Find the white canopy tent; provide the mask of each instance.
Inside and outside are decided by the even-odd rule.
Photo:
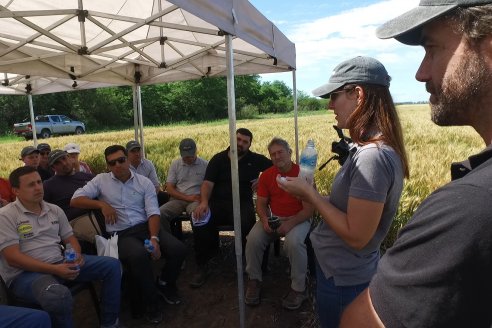
[[[136,130],[136,138],[143,142],[143,128],[140,89],[141,85],[202,78],[216,76],[227,76],[228,86],[231,157],[234,203],[239,204],[235,115],[234,75],[295,71],[295,45],[246,0],[24,0],[0,0],[0,72],[67,80],[72,90],[90,86],[98,87],[97,83],[133,86]],[[238,272],[242,272],[239,207],[234,205],[236,248]],[[242,275],[238,273],[240,321],[244,326],[244,308],[242,284]],[[66,90],[66,84],[54,83],[44,89],[53,92]],[[42,92],[31,84],[31,94]],[[297,147],[297,129],[296,125],[296,151]]]

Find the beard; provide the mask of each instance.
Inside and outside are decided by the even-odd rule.
[[[434,103],[431,103],[431,118],[434,123],[440,126],[466,125],[470,125],[472,117],[483,109],[481,107],[481,102],[490,89],[492,79],[491,74],[483,58],[475,51],[469,50],[462,58],[454,72],[447,77],[444,77],[441,86],[437,86],[437,90],[428,82],[425,84],[428,91],[435,95],[437,99]]]

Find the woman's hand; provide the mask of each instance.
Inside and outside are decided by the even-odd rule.
[[[312,190],[314,190],[313,186],[308,183],[305,179],[297,177],[282,177],[279,175],[277,175],[276,180],[279,187],[287,192],[292,195],[302,200],[308,201],[309,195]]]

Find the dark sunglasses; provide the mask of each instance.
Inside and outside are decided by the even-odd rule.
[[[122,164],[126,162],[127,158],[125,157],[120,157],[118,158],[113,160],[107,161],[107,164],[110,166],[115,166],[116,164],[117,163]]]

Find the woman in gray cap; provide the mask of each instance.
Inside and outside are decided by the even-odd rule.
[[[382,64],[373,58],[359,56],[343,62],[335,68],[328,83],[313,91],[313,95],[330,99],[328,108],[334,111],[338,127],[349,130],[353,143],[349,156],[335,177],[329,198],[320,195],[313,187],[301,178],[277,178],[280,187],[292,194],[312,203],[323,218],[310,236],[317,260],[317,304],[321,327],[338,327],[342,311],[356,296],[366,288],[375,272],[380,257],[379,248],[390,227],[397,210],[403,186],[403,178],[410,176],[400,123],[389,89],[390,77]]]

